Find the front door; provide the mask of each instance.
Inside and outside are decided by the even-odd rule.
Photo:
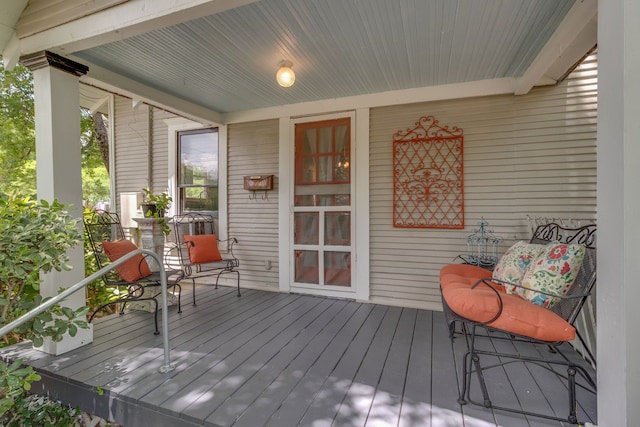
[[[295,124],[295,147],[292,256],[293,278],[292,290],[327,295],[346,295],[354,292],[352,266],[354,255],[352,192],[352,168],[351,119],[349,117],[330,120]]]

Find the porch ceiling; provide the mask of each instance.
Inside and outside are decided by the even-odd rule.
[[[141,31],[127,23],[140,17],[117,17],[123,21],[103,30],[103,39],[86,25],[69,23],[67,31],[78,31],[78,37],[63,38],[49,49],[89,65],[88,82],[110,89],[126,87],[129,95],[138,93],[143,98],[159,100],[164,93],[170,99],[210,111],[222,118],[228,114],[317,101],[331,102],[335,99],[472,82],[498,81],[512,93],[526,93],[533,85],[553,83],[596,43],[596,0],[456,0],[366,0],[272,0],[246,1],[224,3],[217,12],[188,20],[184,16],[194,17],[196,6],[179,17],[181,11]],[[280,88],[274,79],[277,66],[282,59],[292,61],[297,80],[291,88]],[[104,12],[110,20],[119,9],[138,12],[142,17],[145,9],[138,0],[129,0]],[[33,40],[46,40],[43,34],[35,34]],[[200,1],[200,6],[217,3]],[[143,18],[150,22],[158,16]]]

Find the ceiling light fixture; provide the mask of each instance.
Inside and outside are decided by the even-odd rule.
[[[283,60],[278,64],[279,68],[276,74],[276,78],[279,85],[283,87],[289,87],[293,85],[295,81],[295,74],[291,67],[293,64],[289,61]]]

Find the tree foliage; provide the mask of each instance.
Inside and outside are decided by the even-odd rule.
[[[19,190],[22,194],[36,196],[35,130],[33,78],[31,72],[20,64],[11,71],[5,70],[0,63],[0,193],[9,194]],[[83,198],[86,206],[93,207],[97,202],[109,200],[108,143],[106,139],[108,122],[101,113],[92,114],[84,108],[79,111],[81,133],[79,143],[81,147],[82,159]]]
[[[18,65],[14,70],[9,72],[0,67],[0,184],[2,192],[9,193],[13,190],[20,189],[35,193],[35,135],[34,102],[32,75],[25,67]]]

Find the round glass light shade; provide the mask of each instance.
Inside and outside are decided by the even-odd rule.
[[[285,64],[281,64],[281,65],[276,74],[276,78],[279,85],[283,87],[289,87],[293,85],[295,81],[295,74],[291,67],[290,63]]]

